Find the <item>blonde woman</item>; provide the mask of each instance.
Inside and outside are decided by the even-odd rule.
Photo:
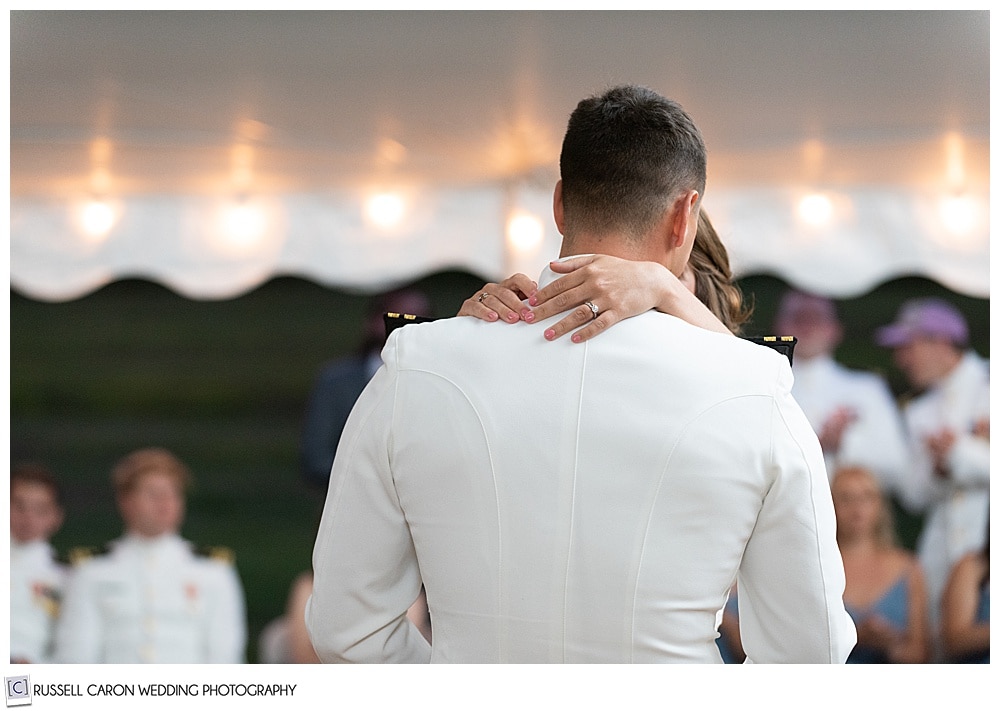
[[[923,572],[915,556],[896,543],[891,510],[874,474],[862,466],[837,469],[831,484],[837,522],[837,538],[844,564],[846,581],[844,602],[856,625],[858,641],[847,663],[925,663],[929,661],[930,637],[927,590]]]

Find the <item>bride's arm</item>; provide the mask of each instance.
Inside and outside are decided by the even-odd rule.
[[[546,330],[545,337],[551,341],[577,328],[571,339],[575,342],[586,341],[623,319],[654,309],[673,315],[697,326],[722,333],[730,333],[723,323],[693,294],[693,290],[659,263],[626,260],[605,255],[592,255],[550,263],[553,271],[565,275],[540,290],[535,283],[523,274],[516,274],[499,283],[489,283],[464,302],[458,316],[472,316],[489,321],[502,320],[508,322],[542,320],[563,312],[570,312]],[[599,308],[599,316],[595,319],[585,301],[591,301]],[[527,298],[529,307],[522,303]]]
[[[677,317],[701,328],[727,334],[732,332],[693,294],[693,287],[688,287],[664,266],[654,262],[640,262],[603,255],[591,255],[550,263],[550,269],[565,275],[528,298],[535,318],[541,320],[572,309],[570,313],[547,330],[545,335],[550,341],[578,328],[571,337],[574,342],[586,341],[623,319],[654,309]],[[588,301],[595,304],[600,312],[595,320],[589,307],[582,305]]]

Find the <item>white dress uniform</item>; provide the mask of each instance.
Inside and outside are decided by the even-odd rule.
[[[651,312],[621,322],[599,338],[582,343],[544,340],[545,323],[494,324],[467,317],[404,326],[393,331],[383,352],[384,364],[361,396],[349,419],[336,457],[313,556],[314,589],[305,613],[312,643],[323,662],[676,662],[719,663],[717,616],[738,577],[743,645],[751,662],[844,662],[857,637],[843,602],[844,570],[835,538],[834,511],[818,439],[790,393],[792,374],[786,358],[770,349],[696,327],[666,314]],[[424,583],[433,631],[432,648],[405,616]],[[539,285],[557,278],[548,268]]]
[[[10,546],[10,659],[32,663],[45,663],[50,661],[55,624],[58,616],[60,599],[66,573],[66,567],[56,560],[53,547],[44,541],[21,543],[12,540]]]
[[[937,384],[905,404],[903,412],[912,447],[913,464],[901,492],[903,505],[915,512],[927,512],[917,544],[917,551],[926,575],[932,620],[938,620],[942,592],[951,568],[963,554],[980,549],[985,544],[989,509],[990,450],[988,438],[974,437],[971,430],[977,421],[989,418],[989,371],[987,362],[971,351],[966,353],[953,371]],[[945,480],[934,474],[933,459],[923,443],[925,437],[947,427],[954,431],[957,438],[945,464],[950,474]]]
[[[909,465],[909,451],[900,411],[885,381],[876,374],[846,368],[827,354],[808,359],[793,360],[794,381],[791,393],[801,407],[813,428],[819,434],[825,422],[839,407],[846,407],[855,412],[857,419],[846,427],[838,452],[824,454],[828,474],[831,478],[839,466],[862,466],[872,471],[888,493],[896,493]]]
[[[173,534],[151,539],[128,535],[110,544],[108,552],[78,561],[69,575],[56,637],[56,662],[68,663],[244,663],[247,634],[244,593],[232,561],[198,553],[190,543]]]

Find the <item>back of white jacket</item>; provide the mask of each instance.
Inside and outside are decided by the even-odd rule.
[[[393,333],[383,353],[385,364],[355,406],[339,448],[314,554],[315,589],[306,615],[314,645],[323,661],[546,662],[718,662],[716,618],[737,575],[743,645],[751,662],[844,662],[855,641],[855,629],[843,605],[844,572],[835,539],[835,519],[821,449],[813,430],[789,393],[793,376],[785,358],[769,349],[697,328],[652,311],[626,321],[586,344],[543,340],[544,324],[492,324],[465,317],[408,326]],[[434,628],[432,650],[404,617],[423,582]]]

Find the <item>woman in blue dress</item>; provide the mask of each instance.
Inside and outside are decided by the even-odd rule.
[[[983,550],[966,554],[954,566],[947,582],[942,601],[942,641],[947,660],[958,663],[989,663],[989,536],[987,532],[986,544]]]
[[[858,642],[846,663],[926,663],[929,659],[930,639],[925,578],[915,556],[896,543],[891,511],[874,475],[863,467],[847,467],[838,469],[831,483],[831,487],[837,520],[837,537],[844,563],[846,581],[844,602],[857,627]]]

